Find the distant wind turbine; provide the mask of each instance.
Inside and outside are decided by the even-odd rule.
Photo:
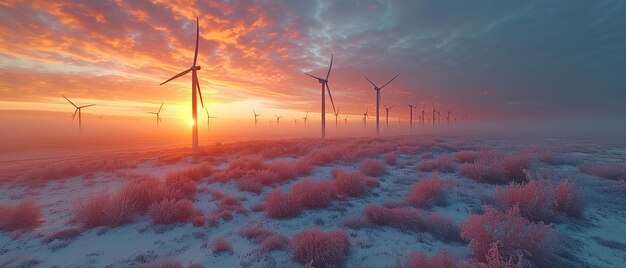
[[[257,114],[255,110],[253,109],[252,108],[254,115],[255,128],[257,125],[258,121],[257,117],[261,116],[261,114]]]
[[[275,114],[277,124],[278,126],[280,122],[280,118],[283,116],[279,116]]]
[[[371,84],[374,86],[374,90],[376,91],[376,132],[378,136],[379,134],[379,116],[380,96],[380,90],[390,83],[396,78],[398,77],[400,73],[397,74],[397,75],[393,77],[393,78],[383,85],[384,86],[379,87],[375,84],[369,79],[364,74],[365,79]]]
[[[304,126],[306,127],[308,119],[308,115],[309,113],[307,110],[306,116],[302,118],[304,121]]]
[[[339,109],[338,107],[334,114],[335,116],[336,126],[337,128],[338,123],[339,113],[338,115]]]
[[[333,59],[333,55],[331,53],[331,59],[329,68],[327,73],[326,78],[322,78],[314,76],[310,74],[306,73],[305,74],[313,78],[317,79],[320,84],[322,84],[322,107],[321,111],[322,137],[324,139],[326,138],[325,111],[325,93],[327,89],[329,96],[333,109],[333,110],[336,114],[336,111],[334,103],[328,83],[328,79],[332,68]]]
[[[388,120],[389,110],[393,108],[395,105],[395,104],[389,107],[388,107],[383,103],[384,108],[385,106],[386,114],[386,127],[388,127]]]
[[[168,82],[184,75],[191,71],[192,73],[192,115],[193,119],[192,134],[192,148],[197,151],[198,145],[198,139],[197,116],[197,103],[196,90],[199,95],[202,107],[204,107],[199,82],[197,75],[197,71],[201,69],[201,66],[197,65],[196,66],[198,54],[199,32],[199,20],[197,16],[197,25],[196,40],[194,56],[193,62],[192,66],[188,69],[180,73],[160,84],[160,86]]]
[[[156,115],[157,128],[159,128],[159,123],[161,120],[160,116],[160,112],[162,108],[164,103],[163,102],[157,112],[148,112],[148,113]]]
[[[207,117],[207,126],[209,130],[210,126],[210,119],[212,118],[216,118],[218,117],[214,117],[210,116],[210,115],[207,108],[205,107],[204,107]]]
[[[416,105],[414,106],[411,104],[408,105],[410,109],[410,127],[412,130],[413,126],[413,109],[416,109],[418,104],[418,101],[416,101]]]
[[[368,111],[369,107],[367,105],[366,110],[367,111],[363,114],[363,118],[362,116],[364,126],[366,126],[366,121],[369,117],[368,115]]]
[[[347,123],[347,121],[348,115],[346,115],[343,120],[344,120],[344,125],[348,124]]]
[[[422,125],[424,124],[425,120],[425,104],[423,104],[423,108],[421,112],[421,121]]]
[[[451,111],[449,109],[447,112],[447,124],[451,123],[450,122],[450,115]]]
[[[78,114],[79,120],[78,118],[79,124],[79,130],[82,130],[82,125],[81,112],[82,108],[90,107],[96,105],[94,104],[79,106],[76,105],[66,97],[63,95],[64,98],[76,108],[75,112],[72,117],[72,122],[73,122],[77,112]]]
[[[434,101],[432,104],[433,109],[432,116],[432,124],[434,127],[436,118],[436,113],[438,112],[435,107],[434,105]]]

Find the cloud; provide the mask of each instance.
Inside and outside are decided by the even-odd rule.
[[[621,29],[626,26],[625,5],[622,1],[524,1],[509,3],[493,0],[465,1],[430,0],[420,1],[260,1],[210,1],[193,5],[168,1],[5,1],[0,6],[0,83],[3,100],[23,101],[49,99],[62,93],[104,100],[137,101],[186,100],[189,94],[187,80],[160,87],[159,83],[190,65],[193,57],[196,15],[200,20],[201,34],[199,62],[202,66],[200,77],[205,99],[226,103],[260,98],[271,108],[302,110],[319,109],[319,83],[303,75],[303,71],[324,74],[331,52],[335,55],[331,84],[335,101],[346,113],[359,114],[363,108],[374,104],[374,93],[362,74],[381,82],[400,72],[400,77],[382,93],[386,104],[407,105],[417,99],[424,103],[434,102],[455,111],[477,115],[519,115],[555,113],[569,116],[610,112],[620,116],[626,114],[622,99],[626,98],[624,71],[626,63],[626,36]]]

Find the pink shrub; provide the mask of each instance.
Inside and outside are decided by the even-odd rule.
[[[471,259],[461,264],[461,268],[483,268],[483,267],[487,268],[496,267],[517,268],[534,267],[528,259],[528,252],[521,250],[516,250],[504,252],[499,249],[499,242],[495,242],[490,245],[490,249],[485,257],[485,262],[481,262],[476,259]]]
[[[460,166],[460,173],[464,176],[479,182],[483,182],[501,184],[508,182],[502,161],[495,158],[482,158],[477,161],[473,163],[466,163]]]
[[[302,209],[297,199],[293,197],[290,193],[283,193],[279,190],[275,190],[267,195],[264,206],[266,211],[270,217],[275,218],[287,218],[295,216],[299,214]]]
[[[184,199],[180,200],[166,199],[157,203],[153,203],[148,209],[148,214],[152,220],[156,224],[169,224],[185,222],[190,221],[193,217],[195,213],[192,202],[188,200]]]
[[[212,252],[215,254],[223,254],[221,253],[227,252],[231,254],[233,253],[233,250],[231,244],[222,236],[221,236],[217,238],[212,242]]]
[[[180,179],[183,178],[194,181],[199,181],[201,178],[209,176],[213,171],[210,165],[204,164],[198,164],[178,170],[169,172],[166,176],[166,181],[171,178],[176,178]]]
[[[313,170],[313,166],[308,162],[302,160],[294,161],[290,161],[282,160],[280,161],[276,161],[268,164],[268,169],[277,175],[278,179],[278,182],[282,182],[302,176],[306,176],[310,174]]]
[[[421,171],[428,171],[453,172],[454,170],[454,160],[451,156],[447,155],[442,155],[437,158],[432,160],[426,160],[421,162],[417,165],[417,169]]]
[[[302,264],[308,263],[312,261],[312,266],[321,268],[328,267],[343,267],[350,250],[349,236],[343,231],[322,231],[318,229],[309,229],[296,234],[292,239],[292,250],[294,255],[294,259]]]
[[[257,241],[261,241],[272,235],[273,235],[273,231],[267,228],[262,226],[257,223],[254,222],[247,225],[240,231],[241,235],[250,240]]]
[[[41,208],[33,201],[24,201],[14,206],[8,206],[0,205],[0,230],[7,231],[23,231],[33,229],[40,225],[42,220]]]
[[[379,183],[377,179],[367,176],[358,171],[348,172],[338,169],[332,170],[333,178],[333,186],[336,193],[346,195],[353,197],[357,197],[362,196],[369,193],[373,187],[378,187]]]
[[[526,177],[524,171],[529,169],[530,162],[530,158],[528,154],[521,154],[517,155],[507,155],[504,159],[503,163],[506,177],[511,180],[518,182],[525,181]]]
[[[504,209],[516,206],[518,207],[521,215],[533,221],[551,221],[554,215],[551,209],[553,204],[552,187],[548,184],[535,181],[531,181],[521,185],[510,185],[504,188],[498,187],[495,190],[495,195],[496,205],[500,208]]]
[[[196,191],[196,182],[189,177],[185,176],[178,176],[181,174],[175,173],[178,174],[174,176],[168,175],[165,180],[165,184],[169,189],[169,191],[177,197],[184,198],[192,198]]]
[[[287,237],[280,235],[276,235],[276,234],[268,237],[263,240],[260,247],[260,251],[263,252],[267,252],[275,250],[280,250],[287,249],[289,245],[289,240]]]
[[[553,205],[552,209],[557,212],[564,213],[570,217],[579,218],[583,218],[583,212],[585,208],[585,203],[578,189],[576,189],[575,185],[568,181],[560,181],[555,190],[555,201]]]
[[[461,237],[469,241],[469,247],[479,261],[485,262],[493,243],[499,242],[501,246],[500,250],[507,254],[519,250],[527,251],[532,257],[532,262],[536,265],[542,262],[542,256],[547,253],[544,251],[546,246],[550,243],[551,231],[550,227],[541,223],[532,223],[527,219],[521,216],[518,208],[514,207],[502,212],[489,208],[481,215],[472,214],[466,221],[461,224]]]
[[[262,184],[260,180],[253,178],[243,178],[236,181],[237,188],[241,191],[243,191],[255,193],[261,193],[262,189],[264,185]]]
[[[585,163],[579,166],[578,165],[578,170],[584,173],[603,178],[614,180],[626,180],[626,165],[615,163]]]
[[[381,226],[388,226],[400,229],[406,231],[423,231],[426,227],[425,216],[427,212],[419,209],[411,208],[388,208],[373,204],[369,204],[364,211],[365,216],[370,223]]]
[[[421,207],[430,207],[436,205],[444,204],[446,200],[446,194],[454,185],[452,181],[441,179],[434,173],[430,179],[421,180],[414,185],[411,191],[407,194],[406,198],[406,202],[414,206]]]
[[[89,228],[100,226],[109,226],[113,227],[122,225],[128,223],[132,220],[133,214],[135,207],[132,203],[132,199],[131,196],[124,194],[117,194],[113,195],[105,192],[86,199],[79,202],[74,212],[73,220],[77,222],[84,227]]]
[[[458,258],[447,250],[445,249],[440,249],[434,256],[430,256],[426,253],[422,251],[414,252],[407,257],[406,262],[402,267],[407,268],[451,268],[456,267],[455,264]]]
[[[118,195],[125,196],[130,199],[129,203],[132,205],[133,211],[144,213],[151,204],[164,198],[170,196],[169,191],[165,185],[152,176],[142,175],[134,175],[131,179],[124,184],[118,193]]]
[[[366,159],[361,163],[360,168],[359,168],[362,173],[368,176],[375,177],[379,177],[385,174],[386,169],[385,165],[382,161],[374,159]]]
[[[528,183],[517,185],[511,185],[503,188],[499,187],[495,189],[495,195],[496,205],[502,209],[518,206],[521,215],[533,221],[540,221],[549,222],[554,220],[556,214],[561,213],[571,217],[583,218],[584,201],[573,184],[567,181],[562,181],[556,186],[547,182],[529,181]]]
[[[309,179],[304,180],[300,181],[293,184],[291,194],[300,204],[304,208],[324,208],[330,206],[333,196],[333,192],[332,185],[330,182],[326,181],[315,182]]]
[[[470,163],[475,161],[480,157],[480,153],[476,151],[472,151],[464,150],[455,153],[455,159],[460,162],[463,163]]]

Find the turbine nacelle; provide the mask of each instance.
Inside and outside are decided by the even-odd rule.
[[[201,66],[197,65],[198,66],[193,66],[189,69],[192,70],[197,70],[195,71],[200,70],[201,70]]]

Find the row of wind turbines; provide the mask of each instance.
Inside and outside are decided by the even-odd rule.
[[[195,49],[193,61],[191,66],[160,84],[162,85],[181,77],[191,72],[192,76],[192,117],[194,122],[197,122],[197,97],[199,97],[201,106],[206,110],[208,120],[216,117],[211,117],[204,105],[198,77],[197,71],[201,70],[201,66],[197,65],[199,38],[199,18],[196,18],[196,36]],[[331,102],[336,123],[336,126],[339,118],[338,108],[336,109],[332,96],[329,84],[329,79],[333,64],[334,55],[331,55],[329,67],[325,77],[323,78],[306,73],[304,74],[317,80],[321,85],[321,133],[322,139],[326,139],[326,113],[325,109],[326,103],[326,92],[328,92],[328,96]],[[373,86],[376,93],[376,134],[380,136],[380,125],[379,118],[381,90],[397,78],[400,74],[398,73],[391,79],[385,83],[380,87],[364,75],[365,79]],[[72,121],[78,112],[79,119],[79,128],[81,128],[81,109],[93,106],[96,104],[77,106],[65,96],[62,96],[76,108],[74,115],[72,117]],[[198,123],[192,124],[192,147],[194,150],[198,148]],[[148,113],[156,115],[157,126],[161,121],[160,114],[163,107],[163,102],[157,111]],[[413,109],[417,108],[417,101],[415,105],[409,104],[410,112],[410,126],[413,127]],[[434,126],[436,116],[438,120],[441,115],[440,111],[436,110],[433,102],[433,116],[432,121]],[[389,124],[388,120],[389,112],[395,105],[388,107],[384,105],[386,112],[386,126]],[[369,108],[368,106],[362,118],[364,125],[369,117],[368,112]],[[424,124],[425,105],[421,112],[420,121]],[[255,126],[257,125],[259,114],[253,109],[255,122]],[[308,120],[308,111],[306,115],[303,119],[305,127]],[[281,116],[276,115],[277,122],[280,121]],[[448,123],[449,121],[451,111],[448,111]],[[347,114],[343,119],[345,124],[347,120]]]

